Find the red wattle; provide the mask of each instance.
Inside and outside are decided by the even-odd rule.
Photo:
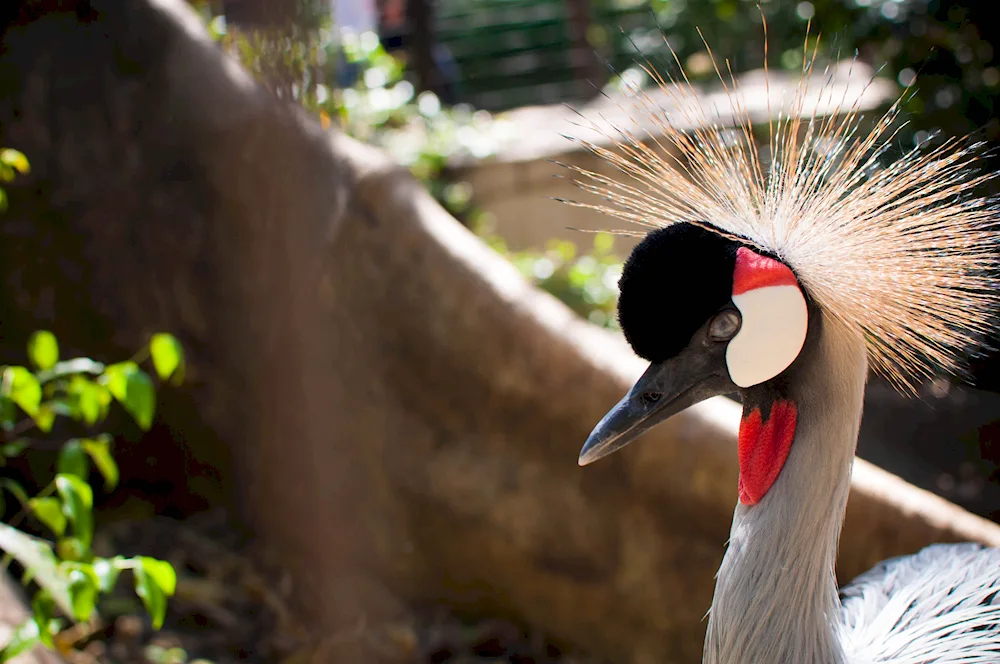
[[[740,471],[738,489],[740,502],[746,505],[753,505],[759,502],[775,482],[787,459],[795,433],[797,417],[797,408],[793,401],[782,400],[773,403],[767,420],[763,422],[760,409],[756,407],[742,418],[738,441],[738,452]]]
[[[738,295],[757,288],[784,285],[798,286],[798,282],[790,268],[775,259],[759,254],[745,247],[740,247],[737,251],[734,273],[733,286],[733,295]]]

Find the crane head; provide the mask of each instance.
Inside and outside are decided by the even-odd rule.
[[[636,353],[651,363],[632,388],[596,426],[581,451],[579,462],[583,466],[619,449],[655,425],[690,406],[714,396],[740,391],[773,381],[792,366],[805,344],[810,318],[808,301],[792,270],[781,261],[739,241],[691,223],[676,223],[650,232],[632,252],[623,269],[618,306],[619,321],[626,338]]]

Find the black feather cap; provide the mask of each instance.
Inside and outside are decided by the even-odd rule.
[[[743,244],[690,223],[680,222],[652,231],[634,248],[624,265],[619,283],[618,320],[626,339],[636,354],[651,362],[662,362],[678,354],[702,325],[731,299],[737,250]]]

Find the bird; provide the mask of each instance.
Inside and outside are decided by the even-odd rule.
[[[737,441],[738,498],[707,621],[702,661],[708,664],[927,664],[1000,662],[1000,550],[975,543],[933,544],[915,553],[884,561],[839,589],[834,571],[869,374],[872,370],[905,395],[913,395],[921,382],[936,376],[968,377],[968,359],[984,351],[1000,305],[1000,207],[976,188],[994,176],[983,168],[983,145],[971,136],[922,141],[909,148],[897,141],[906,89],[886,111],[867,125],[857,105],[835,97],[836,72],[855,61],[822,60],[818,43],[805,41],[800,82],[767,123],[767,137],[758,141],[736,76],[706,47],[725,90],[731,124],[721,122],[718,107],[702,103],[674,54],[680,77],[660,73],[647,61],[640,68],[662,93],[657,98],[635,81],[625,85],[629,117],[647,121],[636,125],[581,121],[608,140],[570,137],[616,170],[613,176],[570,163],[573,183],[598,199],[564,201],[606,214],[630,225],[619,232],[640,237],[622,267],[616,313],[625,340],[649,366],[627,393],[595,426],[578,456],[580,466],[596,462],[682,410],[714,396],[739,394],[743,406]],[[823,100],[836,102],[825,112]]]

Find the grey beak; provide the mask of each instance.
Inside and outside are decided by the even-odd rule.
[[[651,364],[629,392],[603,417],[590,434],[580,453],[578,463],[583,467],[623,447],[654,426],[694,404],[717,395],[735,391],[736,387],[730,380],[723,361],[720,366],[715,352],[701,353],[690,347],[667,362]]]

